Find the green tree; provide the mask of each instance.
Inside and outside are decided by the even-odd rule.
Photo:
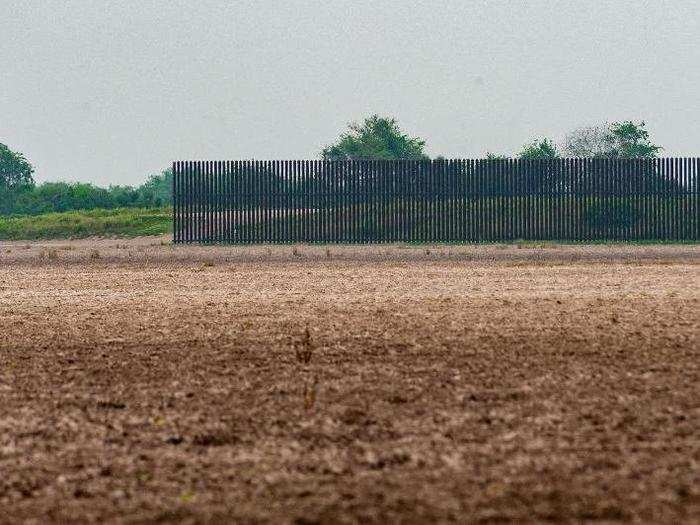
[[[351,123],[348,130],[342,134],[335,143],[326,147],[321,151],[321,155],[324,160],[333,160],[414,159],[419,160],[428,158],[424,151],[425,141],[419,138],[411,137],[401,131],[396,120],[392,118],[381,117],[375,114],[367,118],[361,123]]]
[[[20,189],[33,186],[34,182],[33,177],[34,168],[25,158],[21,153],[14,152],[4,144],[0,144],[0,189]]]
[[[613,123],[609,128],[610,156],[614,158],[655,158],[663,148],[657,145],[651,143],[648,132],[645,128],[645,122],[641,121],[638,125],[631,121],[626,121],[619,123]]]
[[[173,175],[171,169],[167,169],[158,174],[151,174],[148,178],[137,190],[139,197],[139,206],[153,206],[157,207],[170,205],[172,198]]]
[[[571,157],[594,158],[655,158],[663,148],[652,143],[644,121],[636,123],[631,120],[598,126],[577,129],[567,136],[563,145],[563,149],[566,155]]]
[[[553,142],[546,138],[534,141],[524,146],[522,150],[518,153],[518,157],[522,159],[549,159],[558,158],[559,154]]]

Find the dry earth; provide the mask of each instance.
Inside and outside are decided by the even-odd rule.
[[[157,239],[4,243],[0,247],[0,521],[261,522],[590,521],[699,522],[700,516],[700,246],[543,246],[421,247],[175,247]]]

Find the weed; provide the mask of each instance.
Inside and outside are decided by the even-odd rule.
[[[135,474],[136,480],[140,483],[145,483],[151,480],[152,479],[152,475],[150,472],[146,471],[137,471]]]
[[[185,491],[180,495],[179,500],[182,503],[187,503],[191,502],[195,499],[195,495],[193,492],[189,491]]]
[[[329,248],[326,248],[325,251],[326,258],[330,259],[332,256],[332,254]]]
[[[311,339],[311,335],[308,327],[306,327],[304,333],[300,342],[295,345],[295,352],[296,358],[299,363],[305,364],[309,364],[311,360],[313,352],[313,344]]]
[[[202,267],[205,268],[213,267],[214,265],[215,264],[211,261],[209,260],[202,262]]]
[[[301,254],[296,246],[292,248],[292,255],[296,257],[300,257],[301,255]]]
[[[100,251],[96,249],[91,250],[91,251],[89,256],[90,260],[99,260],[101,257]]]
[[[318,383],[318,379],[315,375],[312,380],[304,383],[303,398],[303,403],[304,409],[308,411],[313,408],[316,402],[317,398]]]

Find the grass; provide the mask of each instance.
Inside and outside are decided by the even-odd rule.
[[[172,210],[168,208],[121,208],[117,209],[98,209],[86,211],[75,211],[28,216],[20,216],[0,217],[0,240],[46,239],[67,238],[82,238],[94,236],[106,236],[129,237],[166,234],[172,231]]]

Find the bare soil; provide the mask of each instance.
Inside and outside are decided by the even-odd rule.
[[[700,521],[700,246],[569,246],[528,244],[501,246],[349,246],[172,247],[165,238],[0,244],[0,522],[363,522],[628,521],[696,523]]]

